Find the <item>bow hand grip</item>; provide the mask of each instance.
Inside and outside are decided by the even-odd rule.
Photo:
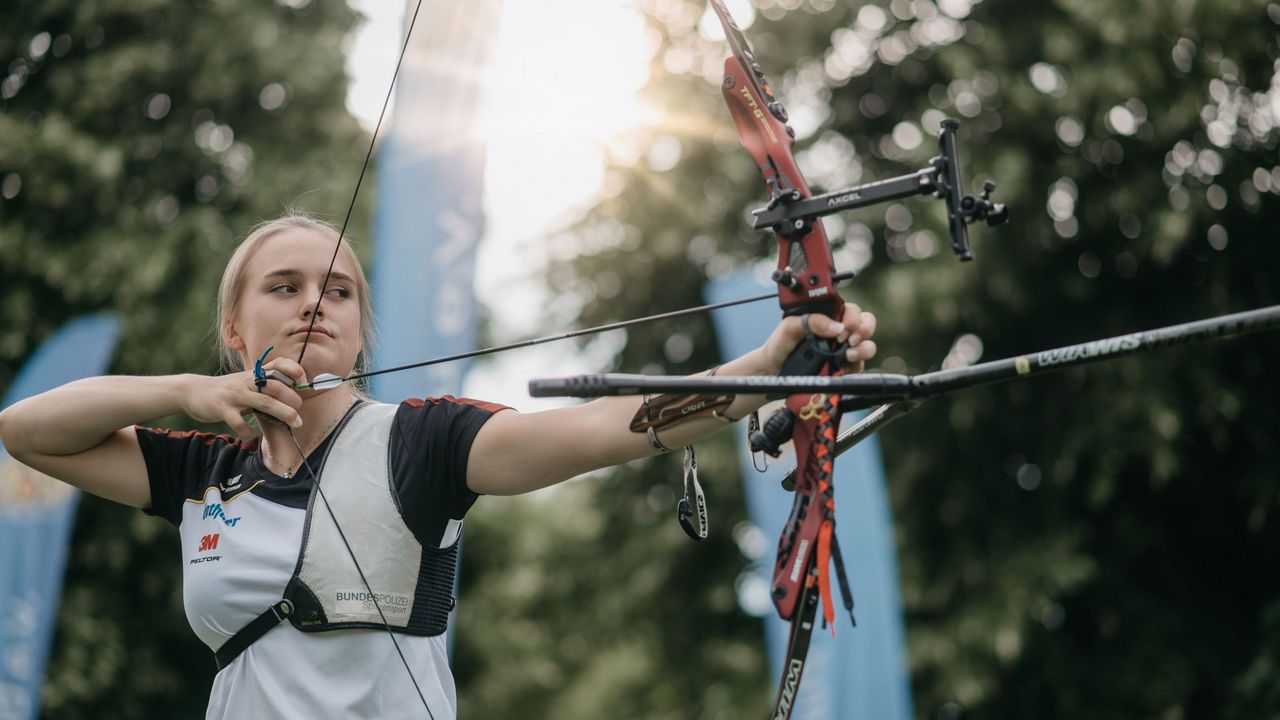
[[[840,359],[848,348],[847,341],[832,348],[832,341],[814,336],[806,328],[806,336],[785,360],[779,373],[778,377],[805,376],[816,376],[820,374],[829,361],[838,365]],[[785,393],[768,395],[769,399],[774,400],[784,397]]]
[[[784,362],[778,377],[819,375],[830,361],[837,361],[848,348],[848,342],[842,343],[832,348],[833,342],[813,335],[806,326],[806,337],[792,352]],[[752,452],[763,452],[777,459],[781,453],[781,446],[791,439],[796,416],[790,409],[783,407],[774,412],[761,428],[750,434],[748,440]],[[769,399],[777,399],[785,395],[774,394]]]

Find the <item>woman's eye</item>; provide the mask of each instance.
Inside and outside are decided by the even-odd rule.
[[[344,299],[351,297],[351,291],[347,288],[338,286],[338,287],[329,287],[329,293],[339,298]]]
[[[275,293],[282,293],[287,294],[296,292],[296,287],[290,283],[281,283],[271,287],[270,292]]]

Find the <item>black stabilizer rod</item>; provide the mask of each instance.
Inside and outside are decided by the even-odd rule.
[[[866,407],[883,402],[932,397],[960,389],[1003,382],[1180,345],[1280,328],[1280,305],[1092,341],[979,364],[910,376],[895,374],[869,373],[836,377],[816,376],[687,377],[604,374],[530,380],[529,389],[533,397],[589,397],[667,393],[727,393],[760,394],[837,393],[850,398],[841,401],[844,409]]]
[[[914,397],[930,397],[955,390],[1059,371],[1064,369],[1162,349],[1170,347],[1269,330],[1280,326],[1280,305],[1086,342],[966,367],[937,371],[911,377]]]
[[[662,393],[698,393],[787,394],[804,392],[854,394],[883,398],[908,397],[912,392],[910,376],[895,374],[865,373],[857,375],[835,377],[821,376],[722,376],[708,377],[654,376],[631,374],[595,374],[555,378],[532,379],[529,383],[529,394],[534,397],[580,397],[585,398]]]

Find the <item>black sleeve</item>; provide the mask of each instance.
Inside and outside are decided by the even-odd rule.
[[[241,459],[248,452],[239,440],[226,436],[192,431],[180,432],[136,426],[135,429],[147,471],[151,497],[151,506],[142,510],[147,514],[161,517],[176,526],[180,524],[184,500],[202,498],[206,487],[217,482],[220,472],[224,474],[232,472],[241,465]]]
[[[494,413],[508,408],[495,404],[445,396],[440,398],[412,399],[401,403],[397,412],[390,441],[390,460],[393,482],[406,522],[419,541],[429,547],[439,547],[450,520],[461,520],[478,497],[466,485],[467,463],[472,444],[481,427]]]

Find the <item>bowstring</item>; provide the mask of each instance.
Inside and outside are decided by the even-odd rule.
[[[530,347],[551,342],[575,338],[664,320],[756,302],[777,297],[778,292],[769,292],[752,296],[676,310],[545,336],[445,356],[441,356],[397,366],[356,373],[340,378],[342,382],[347,382],[449,362]],[[852,270],[833,275],[833,282],[843,282],[856,276]],[[295,386],[295,389],[311,389],[311,385]]]
[[[297,362],[301,366],[331,276],[363,182],[368,170],[378,135],[384,120],[423,1],[418,0],[406,31],[404,41],[381,109],[347,210],[325,275],[320,287],[320,292],[311,314],[311,318]],[[289,436],[311,481],[323,503],[369,595],[405,669],[409,676],[429,718],[434,720],[434,716],[422,690],[387,620],[375,593],[372,589],[321,487],[319,482],[291,428],[287,428]]]
[[[343,544],[352,560],[358,574],[364,585],[393,644],[430,719],[434,720],[434,716],[422,690],[384,614],[377,597],[356,558],[354,552],[343,531],[315,473],[308,462],[298,441],[291,428],[286,426],[288,434],[302,461],[302,466],[306,469],[309,478],[333,523]]]
[[[310,323],[297,362],[301,365],[307,349],[312,330],[318,317],[318,313],[330,278],[354,209],[363,180],[367,173],[380,129],[383,123],[412,34],[423,0],[418,0],[406,32],[404,41],[374,130],[347,210],[321,287],[321,292],[313,309]]]

